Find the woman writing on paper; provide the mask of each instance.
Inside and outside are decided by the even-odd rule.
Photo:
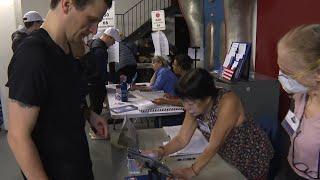
[[[181,78],[178,83],[176,90],[177,95],[181,98],[186,112],[185,118],[182,127],[177,136],[172,139],[169,143],[154,150],[143,152],[152,157],[163,157],[183,149],[189,142],[197,127],[208,140],[208,145],[192,166],[174,170],[173,174],[175,178],[188,179],[201,173],[201,171],[217,153],[226,161],[236,167],[247,179],[265,179],[268,172],[269,162],[273,155],[273,148],[266,134],[259,128],[245,111],[238,97],[232,92],[216,88],[212,76],[206,70],[200,69],[195,69]]]
[[[155,56],[152,60],[152,67],[155,72],[155,79],[154,83],[150,83],[150,86],[142,86],[134,85],[130,88],[133,90],[150,91],[163,91],[173,96],[175,95],[174,88],[177,82],[177,78],[173,72],[169,69],[166,61],[163,57],[159,56]]]
[[[320,179],[320,95],[320,24],[313,24],[311,25],[302,25],[288,32],[278,43],[278,50],[279,80],[283,88],[288,94],[292,94],[295,106],[294,111],[289,111],[288,114],[292,113],[298,125],[293,134],[290,134],[291,146],[290,146],[284,172],[285,177],[281,177],[281,179],[291,179],[295,180],[306,179]]]
[[[173,71],[178,77],[182,77],[183,76],[192,69],[193,60],[188,56],[183,54],[181,54],[176,56],[175,56],[172,66]],[[163,98],[159,98],[154,100],[153,102],[159,105],[167,104],[170,105],[179,106],[183,106],[182,102],[180,98],[176,96],[171,96],[170,94],[166,94]]]

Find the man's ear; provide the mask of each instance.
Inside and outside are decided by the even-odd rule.
[[[64,14],[68,14],[70,12],[72,5],[72,0],[61,0],[61,5],[62,11]]]

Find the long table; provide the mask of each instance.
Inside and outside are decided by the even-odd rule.
[[[183,110],[166,111],[156,112],[141,112],[138,110],[132,110],[134,111],[130,111],[121,113],[116,113],[110,110],[111,118],[116,119],[134,118],[147,117],[153,117],[166,116],[177,115],[183,112]],[[140,101],[142,100],[142,99],[133,95],[132,95],[131,91],[128,91],[128,102],[122,102],[118,100],[117,101],[115,97],[116,93],[116,84],[106,85],[107,91],[107,95],[109,107],[111,110],[111,108],[120,107],[126,105],[134,105]]]
[[[196,180],[242,180],[246,179],[236,168],[229,164],[225,161],[217,154],[211,160],[207,166],[200,172],[199,176],[192,179]],[[112,170],[113,174],[111,179],[119,180],[123,180],[127,176],[129,176],[127,166],[127,157],[126,148],[121,147],[116,143],[118,142],[117,137],[119,134],[115,132],[111,137],[111,150]],[[139,147],[142,149],[151,149],[160,146],[165,141],[170,140],[162,128],[157,128],[155,129],[151,129],[137,130],[137,134],[139,141]],[[173,157],[166,157],[165,160],[165,164],[172,169],[180,168],[185,167],[190,167],[194,160],[182,161],[177,161],[177,159]],[[143,173],[147,173],[144,170]]]

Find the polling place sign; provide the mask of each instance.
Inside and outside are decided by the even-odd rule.
[[[152,31],[161,31],[166,29],[165,20],[165,15],[164,10],[156,10],[158,11],[153,11],[151,12],[152,22]]]

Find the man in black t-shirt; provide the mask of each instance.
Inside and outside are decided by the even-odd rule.
[[[41,29],[34,32],[25,39],[12,58],[8,70],[9,101],[8,106],[8,143],[20,167],[27,179],[44,180],[50,179],[57,180],[94,180],[87,139],[84,131],[85,121],[82,115],[86,114],[90,124],[100,136],[107,136],[106,123],[103,118],[83,107],[81,102],[83,94],[83,85],[82,76],[78,61],[73,56],[69,44],[73,42],[79,42],[90,33],[96,33],[97,27],[107,9],[111,7],[111,0],[51,0],[50,10]]]

